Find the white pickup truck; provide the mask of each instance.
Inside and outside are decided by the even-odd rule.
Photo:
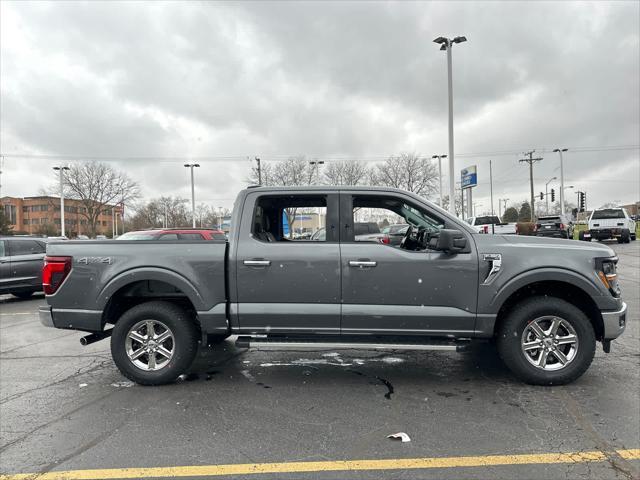
[[[607,208],[593,211],[588,222],[588,230],[579,232],[579,240],[590,241],[593,239],[600,240],[615,239],[620,243],[628,243],[632,240],[636,240],[636,226],[635,222],[629,215],[626,209],[622,208]]]
[[[508,234],[513,235],[517,234],[516,223],[503,223],[498,216],[481,216],[479,217],[470,217],[466,220],[469,225],[480,233],[483,234],[495,234],[504,235]]]

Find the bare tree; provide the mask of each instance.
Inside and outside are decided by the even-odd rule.
[[[435,192],[435,187],[438,176],[437,169],[430,159],[415,153],[403,153],[398,156],[393,156],[389,158],[381,164],[377,165],[372,180],[374,184],[384,186],[403,189],[417,194],[426,197]]]
[[[334,162],[328,162],[324,170],[324,178],[326,183],[330,185],[361,185],[366,184],[369,179],[369,168],[364,164],[358,161],[338,161]]]
[[[138,230],[150,228],[171,227],[178,227],[190,225],[189,213],[186,207],[187,199],[176,197],[161,197],[137,205],[133,205],[132,208],[135,212],[133,216],[127,221],[127,229],[132,230]]]
[[[100,214],[110,211],[112,207],[117,204],[127,203],[136,199],[139,195],[139,186],[124,173],[116,170],[109,165],[97,162],[84,162],[86,163],[72,165],[69,170],[65,170],[63,180],[65,197],[79,200],[83,205],[78,214],[86,219],[89,232],[92,237],[96,235],[99,218]]]

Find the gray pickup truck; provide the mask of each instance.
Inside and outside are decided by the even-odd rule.
[[[621,299],[616,276],[617,258],[608,246],[545,238],[478,234],[475,229],[418,196],[401,190],[366,187],[251,187],[239,193],[234,206],[229,241],[129,241],[61,242],[48,244],[43,281],[48,306],[40,308],[41,321],[46,326],[91,332],[80,340],[84,345],[110,336],[112,356],[122,374],[145,386],[170,382],[189,369],[201,342],[211,345],[237,334],[237,346],[261,349],[286,349],[463,350],[473,341],[494,339],[503,362],[521,379],[532,384],[563,384],[575,380],[589,368],[599,340],[607,353],[612,340],[625,331],[626,305]],[[390,218],[400,218],[410,226],[398,246],[376,241],[357,241],[353,226],[365,212],[388,212]],[[288,235],[287,211],[317,211],[327,233],[320,239],[297,240]]]

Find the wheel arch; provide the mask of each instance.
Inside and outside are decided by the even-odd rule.
[[[564,300],[580,309],[589,319],[594,329],[596,339],[601,340],[604,336],[604,322],[599,308],[589,293],[583,288],[572,283],[562,280],[536,280],[513,289],[504,297],[501,300],[494,326],[494,337],[496,336],[509,313],[516,305],[525,299],[534,296],[547,296],[557,298]]]
[[[168,301],[179,305],[196,316],[196,311],[205,309],[203,299],[193,285],[186,279],[175,272],[164,269],[155,268],[153,269],[137,269],[125,272],[113,278],[102,290],[96,303],[103,313],[102,318],[103,328],[106,323],[114,323],[124,312],[132,307],[145,301],[158,300]]]

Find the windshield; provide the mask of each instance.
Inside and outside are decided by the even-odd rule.
[[[131,232],[120,235],[116,240],[153,240],[158,238],[157,234],[148,233],[142,232]]]
[[[602,210],[596,210],[593,214],[592,219],[613,219],[626,218],[622,209],[604,209]]]

